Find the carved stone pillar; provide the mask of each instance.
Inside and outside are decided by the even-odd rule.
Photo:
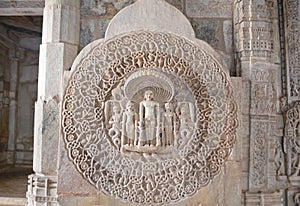
[[[300,17],[300,3],[296,0],[287,0],[285,1],[280,1],[282,16],[281,33],[282,37],[281,41],[284,46],[282,49],[282,58],[284,60],[282,67],[282,82],[283,90],[282,107],[284,122],[284,151],[286,162],[286,174],[289,180],[289,185],[287,188],[286,197],[287,205],[300,205],[300,193],[299,189],[300,183],[300,176],[299,167],[300,157],[299,142],[300,136],[299,132],[300,110],[300,60],[299,56],[300,40],[299,42],[300,34],[300,25],[299,21]]]
[[[284,132],[284,145],[286,160],[286,173],[288,177],[290,183],[286,193],[287,197],[286,196],[288,205],[300,204],[300,193],[299,189],[300,181],[300,149],[299,145],[300,139],[299,133],[300,115],[300,102],[298,101],[288,105],[284,114],[285,125]]]
[[[80,0],[46,0],[44,12],[43,33],[42,44],[40,48],[39,76],[38,91],[38,97],[35,110],[34,147],[34,161],[33,168],[36,174],[29,176],[29,183],[27,195],[29,205],[57,205],[57,188],[56,183],[57,179],[58,153],[59,140],[61,136],[60,116],[63,87],[63,75],[70,67],[74,59],[77,54],[79,42]]]
[[[275,144],[280,138],[280,133],[277,128],[279,109],[277,100],[280,93],[277,88],[278,82],[279,62],[278,53],[279,49],[274,42],[278,41],[278,34],[276,10],[277,5],[274,0],[264,1],[238,1],[234,2],[236,8],[235,19],[236,53],[239,63],[240,73],[244,81],[244,91],[246,104],[244,104],[243,113],[243,121],[242,123],[245,128],[249,127],[249,131],[244,134],[244,140],[246,147],[249,147],[249,153],[243,153],[244,159],[249,159],[249,169],[245,165],[244,172],[249,171],[248,178],[248,183],[245,183],[244,187],[251,192],[251,198],[260,192],[275,191],[275,182],[276,169],[274,165],[274,150]],[[267,195],[262,195],[260,199],[264,199]],[[246,200],[245,205],[251,204]],[[278,203],[282,202],[279,197]],[[249,195],[247,192],[246,199]]]
[[[17,104],[16,94],[17,84],[18,74],[19,60],[19,56],[20,55],[16,54],[15,49],[11,49],[10,60],[10,96],[9,117],[9,123],[10,121],[9,128],[9,132],[8,153],[8,164],[14,164],[15,162],[15,152],[16,124]]]

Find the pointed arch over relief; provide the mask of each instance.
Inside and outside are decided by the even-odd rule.
[[[122,200],[141,205],[162,205],[190,197],[207,184],[217,175],[232,151],[237,125],[237,108],[232,93],[231,84],[227,69],[214,57],[216,53],[206,45],[199,44],[174,34],[162,32],[141,31],[121,35],[108,40],[100,41],[98,45],[91,46],[90,51],[86,50],[76,59],[64,96],[62,124],[65,144],[69,153],[69,157],[83,177],[99,190],[106,194]]]

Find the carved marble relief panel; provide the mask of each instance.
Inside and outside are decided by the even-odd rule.
[[[276,171],[281,174],[284,164],[282,161],[283,155],[279,143],[276,147],[276,155],[274,151],[276,141],[280,135],[278,131],[278,123],[281,119],[277,114],[278,97],[280,90],[278,92],[278,67],[276,63],[278,59],[277,52],[278,52],[277,41],[277,24],[276,20],[277,16],[277,2],[273,0],[259,1],[242,1],[238,0],[234,1],[235,11],[235,39],[237,55],[237,73],[241,75],[245,81],[245,96],[244,101],[248,102],[242,108],[246,124],[245,129],[249,125],[249,134],[245,133],[244,139],[250,143],[249,154],[244,156],[249,157],[249,169],[248,181],[244,186],[250,193],[246,195],[246,203],[252,195],[264,204],[270,205],[259,197],[261,193],[274,190],[276,184],[274,180]],[[276,163],[272,162],[275,154],[277,157]]]
[[[79,65],[75,67],[64,96],[63,117],[62,123],[66,146],[70,158],[82,176],[99,190],[110,196],[137,204],[165,204],[177,201],[195,194],[201,187],[205,186],[219,173],[221,168],[230,154],[235,140],[235,131],[237,126],[236,113],[236,105],[233,99],[230,80],[222,66],[213,56],[200,46],[186,39],[172,34],[155,32],[137,32],[119,36],[101,43],[83,58]]]
[[[271,186],[272,182],[271,177],[274,164],[268,164],[268,160],[270,157],[270,151],[273,151],[273,142],[272,138],[276,135],[273,131],[277,131],[276,121],[276,112],[277,106],[276,101],[277,97],[276,82],[276,67],[271,64],[259,62],[256,62],[252,67],[250,75],[251,79],[250,93],[251,97],[250,112],[250,118],[251,122],[250,131],[251,138],[250,139],[250,167],[249,184],[251,191],[267,190],[265,189]]]
[[[269,123],[263,121],[259,122],[257,121],[252,124],[251,129],[251,136],[253,139],[251,147],[252,148],[250,156],[251,156],[251,160],[250,175],[250,184],[252,188],[259,188],[264,187],[266,180],[266,169],[265,165],[267,161],[267,148],[268,142],[267,137],[269,129]]]
[[[287,163],[286,174],[291,177],[290,178],[294,179],[296,178],[300,180],[299,175],[300,177],[300,158],[299,160],[300,154],[300,104],[299,102],[295,102],[285,113],[285,125],[284,140],[283,145],[284,143],[284,152],[286,153],[286,157]]]
[[[289,102],[296,101],[294,100],[299,100],[300,96],[300,57],[299,59],[300,51],[299,52],[300,45],[299,36],[300,38],[299,29],[300,25],[299,20],[299,1],[295,0],[286,0],[285,3],[285,12],[286,16],[285,21],[285,28],[286,46],[287,52],[286,50],[287,73],[287,87],[288,93],[289,99],[288,97]]]
[[[256,68],[253,68],[251,76],[253,81],[252,88],[252,92],[251,97],[252,95],[251,114],[254,115],[274,115],[276,112],[276,99],[277,95],[275,87],[274,82],[276,78],[275,73],[276,75],[276,70],[272,68],[267,68],[266,69],[267,65],[261,64],[256,64]]]

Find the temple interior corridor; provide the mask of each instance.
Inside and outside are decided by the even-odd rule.
[[[34,106],[36,100],[37,90],[37,85],[39,46],[41,42],[42,28],[42,16],[1,16],[0,19],[0,119],[0,174],[0,205],[26,205],[26,194],[28,182],[28,175],[32,174],[33,146],[33,140]]]

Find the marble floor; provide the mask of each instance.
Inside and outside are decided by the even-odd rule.
[[[31,169],[25,168],[14,168],[9,171],[2,174],[0,174],[0,206],[21,206],[26,205],[26,193],[27,189],[28,175],[33,173]]]

